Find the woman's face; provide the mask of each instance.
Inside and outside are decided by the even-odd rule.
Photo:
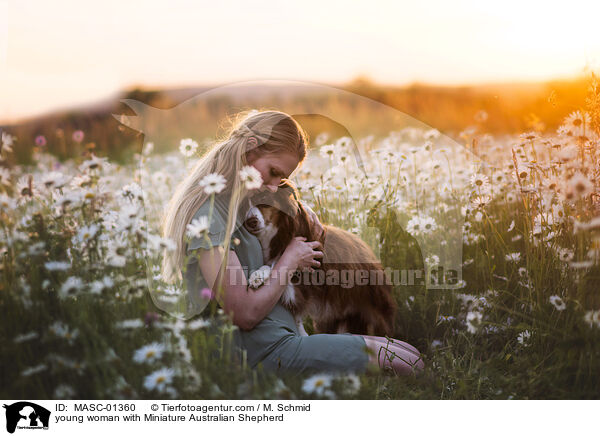
[[[257,191],[262,192],[267,191],[276,192],[280,183],[283,178],[288,178],[296,168],[299,162],[297,157],[290,153],[269,154],[261,156],[257,156],[255,152],[251,151],[247,156],[248,163],[258,170],[262,176],[263,184]]]

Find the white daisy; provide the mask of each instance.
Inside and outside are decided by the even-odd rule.
[[[343,150],[348,150],[353,143],[353,139],[347,136],[345,136],[338,139],[335,144],[338,149]]]
[[[20,334],[14,337],[13,342],[16,343],[20,343],[35,339],[39,336],[37,332],[33,331],[24,334]]]
[[[524,133],[518,136],[521,138],[528,141],[531,141],[537,138],[538,138],[538,134],[536,132],[532,131]]]
[[[192,220],[190,224],[187,225],[186,230],[186,235],[191,238],[201,238],[208,231],[209,225],[207,216],[200,216],[200,217]]]
[[[143,200],[144,197],[142,188],[136,183],[134,182],[121,187],[120,194],[123,197],[131,199],[136,199]]]
[[[58,337],[65,339],[70,342],[71,342],[78,337],[79,333],[78,329],[71,330],[68,326],[56,320],[52,325],[49,326],[49,330]]]
[[[432,254],[425,259],[425,262],[429,267],[436,266],[438,265],[440,261],[439,256]]]
[[[360,389],[361,384],[360,379],[357,375],[353,374],[348,374],[340,378],[344,385],[344,389],[345,393],[350,395],[358,393]]]
[[[80,229],[77,234],[77,240],[79,243],[86,242],[94,238],[94,237],[98,231],[98,226],[95,224],[93,224],[89,226],[85,226]]]
[[[337,157],[340,165],[344,165],[345,163],[349,161],[351,155],[344,150],[340,150]]]
[[[73,207],[80,203],[83,200],[81,192],[70,192],[63,194],[59,194],[54,197],[54,207],[61,211],[66,211],[67,206]]]
[[[488,204],[490,203],[491,199],[491,197],[487,195],[483,195],[481,196],[477,196],[472,199],[472,203],[474,207],[479,208],[483,208]]]
[[[600,310],[591,310],[586,312],[584,316],[584,320],[590,327],[597,326],[595,327],[600,327]]]
[[[196,330],[198,329],[207,327],[211,325],[210,321],[206,320],[206,319],[199,318],[195,320],[188,323],[187,323],[186,327],[191,330]]]
[[[19,196],[19,200],[24,200],[26,201],[34,197],[39,196],[39,192],[36,187],[32,176],[31,175],[27,175],[19,178],[16,184],[16,191]]]
[[[12,198],[7,196],[7,195],[3,193],[1,194],[0,195],[0,205],[2,209],[2,210],[7,211],[14,210],[17,206],[17,202]]]
[[[187,139],[182,139],[180,142],[179,150],[184,156],[189,157],[193,156],[196,152],[198,148],[198,143],[193,140],[190,138],[185,138]]]
[[[467,330],[471,333],[475,334],[479,329],[481,326],[481,324],[483,316],[480,312],[472,311],[468,313],[466,319],[467,326]]]
[[[323,158],[329,158],[333,159],[334,156],[336,152],[336,148],[335,145],[325,145],[321,146],[319,150],[320,154]]]
[[[145,378],[143,386],[148,390],[156,390],[159,392],[164,392],[172,382],[174,374],[174,370],[168,367],[164,367],[152,373]]]
[[[65,384],[58,385],[55,389],[53,397],[57,399],[72,399],[76,394],[75,390],[70,386]]]
[[[518,334],[517,340],[521,345],[526,346],[530,346],[531,344],[529,341],[531,337],[531,333],[528,329]]]
[[[174,241],[170,238],[162,238],[161,236],[157,235],[148,234],[148,241],[151,249],[156,251],[161,250],[173,251],[176,249],[176,245]]]
[[[63,174],[63,173],[55,171],[43,175],[41,180],[41,184],[47,189],[58,189],[66,185],[69,181],[68,177]]]
[[[245,182],[246,189],[250,190],[257,189],[261,187],[263,182],[260,172],[252,166],[244,166],[239,172],[242,182]]]
[[[332,381],[332,377],[327,374],[318,374],[310,377],[304,380],[302,387],[303,391],[309,394],[315,394],[321,396],[325,396],[328,390],[330,389]]]
[[[140,319],[135,318],[137,319],[133,319],[123,320],[116,323],[116,327],[120,329],[134,329],[141,328],[144,326],[144,322]]]
[[[560,260],[566,262],[570,262],[574,257],[574,251],[566,248],[562,248],[558,250],[558,256]]]
[[[105,258],[108,264],[117,267],[123,267],[126,263],[127,259],[126,257],[128,253],[128,248],[125,242],[120,240],[113,240],[108,240],[108,248],[107,253]]]
[[[152,142],[147,142],[144,147],[142,153],[143,155],[148,156],[153,152],[154,148],[154,143]]]
[[[137,363],[151,363],[155,361],[160,359],[165,350],[165,346],[162,344],[157,342],[153,342],[140,348],[134,352],[133,360]]]
[[[565,163],[572,160],[576,159],[579,153],[579,149],[576,145],[572,144],[563,148],[558,152],[557,157],[562,163]]]
[[[59,261],[51,261],[44,264],[45,268],[49,271],[65,271],[71,268],[71,264],[67,262]]]
[[[113,279],[108,276],[104,276],[102,280],[97,280],[91,283],[90,286],[90,292],[94,294],[98,294],[100,293],[105,289],[110,289],[114,286],[114,282]]]
[[[565,218],[566,217],[563,206],[562,205],[554,204],[551,208],[551,213],[553,217],[554,222],[558,223],[562,222]]]
[[[439,340],[436,339],[431,342],[430,347],[433,351],[434,350],[442,346],[443,344],[443,342]]]
[[[593,192],[594,186],[586,176],[579,172],[578,172],[569,179],[568,184],[568,191],[571,191],[575,198],[579,198],[584,197],[588,195]],[[566,195],[569,196],[569,193]]]
[[[521,253],[517,252],[513,253],[510,253],[506,255],[505,256],[506,261],[512,262],[516,262],[520,261],[521,257]]]
[[[10,186],[11,184],[10,172],[8,169],[0,167],[0,184],[7,186]]]
[[[140,206],[136,204],[126,204],[122,206],[122,207],[119,214],[121,216],[131,220],[132,219],[136,218],[140,212]]]
[[[414,217],[409,220],[406,226],[406,231],[413,236],[415,236],[421,233],[421,222],[419,218],[418,217]]]
[[[517,174],[518,178],[522,181],[524,181],[528,178],[530,174],[530,170],[522,166],[520,166],[518,171]]]
[[[226,184],[226,178],[219,174],[215,173],[211,173],[204,177],[199,183],[200,186],[204,188],[204,192],[209,195],[214,193],[217,194],[221,192],[225,188]]]
[[[91,170],[100,170],[107,164],[108,158],[101,158],[96,156],[92,154],[90,159],[83,162],[79,167],[79,172],[83,172]]]
[[[325,132],[322,132],[317,135],[314,141],[314,143],[316,146],[320,146],[324,144],[329,138],[329,134]]]
[[[25,369],[20,372],[23,377],[27,377],[43,371],[47,370],[47,365],[43,364],[42,364],[32,367],[25,368]]]
[[[1,136],[2,140],[2,146],[1,150],[8,152],[13,152],[12,147],[15,137],[6,132],[3,131]]]
[[[182,290],[179,286],[175,285],[167,285],[163,290],[165,294],[172,296],[177,296],[182,295]]]
[[[433,218],[431,217],[424,217],[426,218],[422,218],[420,224],[420,228],[422,233],[427,234],[432,232],[437,229],[437,224]]]
[[[552,305],[559,311],[566,309],[566,305],[564,301],[558,296],[554,295],[549,297],[549,300]]]
[[[489,179],[486,175],[482,174],[473,174],[470,179],[470,182],[473,187],[477,189],[483,190],[489,187]]]
[[[558,130],[558,134],[565,134],[569,136],[581,136],[585,135],[585,132],[590,130],[590,126],[591,120],[590,116],[587,112],[575,111],[565,118],[563,123]]]
[[[71,276],[64,282],[61,288],[60,292],[62,297],[65,297],[74,295],[83,288],[83,281],[78,277]]]
[[[119,254],[118,252],[109,250],[108,257],[107,255],[108,260],[108,264],[112,266],[117,268],[121,268],[124,267],[127,261],[126,257]]]

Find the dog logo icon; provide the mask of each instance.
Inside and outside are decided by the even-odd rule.
[[[22,401],[7,405],[2,405],[6,410],[6,428],[9,433],[14,433],[16,428],[23,429],[48,429],[51,412],[43,407],[31,402]]]

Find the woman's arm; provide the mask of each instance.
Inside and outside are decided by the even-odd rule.
[[[232,322],[243,330],[249,330],[255,327],[273,308],[281,296],[293,273],[299,268],[304,268],[321,265],[314,257],[323,257],[323,252],[315,250],[321,247],[319,242],[307,242],[302,238],[298,237],[293,239],[271,271],[271,275],[259,289],[255,290],[249,288],[245,275],[241,273],[242,269],[240,262],[235,252],[229,252],[228,263],[223,280],[218,276],[224,255],[223,247],[214,247],[210,250],[201,250],[199,266],[207,284],[212,285],[211,289],[216,289],[215,283],[222,283],[224,292],[218,301],[222,305],[225,312],[232,317]]]

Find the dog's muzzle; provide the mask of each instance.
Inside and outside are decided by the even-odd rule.
[[[259,231],[264,228],[264,219],[260,210],[256,207],[252,207],[248,212],[245,219],[244,223],[244,227],[251,233],[255,233]]]

